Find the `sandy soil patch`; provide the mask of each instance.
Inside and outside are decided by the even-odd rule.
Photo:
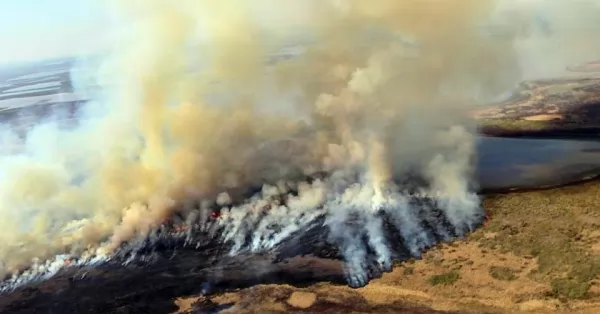
[[[559,120],[563,118],[563,116],[559,114],[539,114],[541,115],[536,115],[524,117],[523,119],[529,121],[544,121]]]
[[[287,301],[287,305],[288,304],[293,307],[298,308],[305,309],[311,307],[315,302],[317,297],[315,293],[298,291],[294,291],[290,296]]]

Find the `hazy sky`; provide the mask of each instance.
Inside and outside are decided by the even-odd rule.
[[[109,35],[107,26],[109,21],[107,13],[93,0],[0,0],[0,63],[8,63],[16,61],[32,60],[58,56],[71,55],[98,49],[102,47]]]
[[[0,63],[41,59],[59,56],[72,55],[96,51],[108,46],[112,28],[107,10],[100,5],[104,0],[0,0]],[[522,12],[527,6],[536,11],[545,11],[544,15],[553,23],[556,30],[572,30],[569,34],[544,40],[548,43],[532,41],[527,49],[541,52],[527,54],[534,55],[528,63],[538,60],[540,67],[548,67],[546,58],[539,57],[551,54],[564,61],[570,63],[574,60],[586,60],[592,58],[599,58],[600,40],[597,34],[600,29],[600,19],[596,17],[600,11],[600,0],[498,0],[504,9],[515,9]],[[565,38],[572,42],[565,42]]]

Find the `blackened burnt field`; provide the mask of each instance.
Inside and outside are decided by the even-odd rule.
[[[122,311],[130,313],[166,313],[174,310],[173,299],[181,296],[213,293],[221,291],[267,283],[284,283],[300,286],[323,281],[355,287],[364,286],[372,279],[392,270],[392,264],[378,262],[377,254],[370,249],[364,223],[359,215],[348,220],[345,227],[349,232],[357,235],[367,252],[363,265],[366,272],[350,270],[340,251],[343,247],[330,237],[330,229],[324,225],[325,216],[319,217],[304,228],[292,234],[271,249],[260,252],[250,252],[254,239],[251,233],[246,238],[242,249],[232,254],[234,243],[230,241],[222,241],[220,219],[226,219],[214,212],[205,223],[188,225],[179,217],[174,217],[144,241],[126,244],[112,260],[98,265],[66,267],[47,280],[39,280],[6,292],[0,300],[0,310],[9,313],[112,313]],[[450,240],[469,230],[469,225],[459,232],[446,220],[443,213],[435,208],[435,202],[430,198],[414,197],[412,201],[414,208],[423,209],[416,214],[431,243],[421,243],[419,247],[426,249],[437,242]],[[390,252],[394,262],[420,257],[420,252],[410,252],[401,235],[398,221],[381,211],[380,216]],[[248,223],[260,224],[260,219],[249,219]],[[478,221],[482,224],[484,218],[483,214]]]

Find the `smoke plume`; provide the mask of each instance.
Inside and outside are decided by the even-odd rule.
[[[232,254],[243,250],[266,251],[323,216],[332,241],[338,245],[347,262],[348,279],[354,286],[366,283],[367,255],[373,252],[380,267],[386,271],[393,262],[388,241],[402,241],[414,257],[440,239],[447,239],[471,231],[482,218],[472,178],[475,139],[472,126],[463,116],[464,109],[487,102],[510,89],[522,77],[514,44],[517,34],[496,38],[485,30],[500,1],[488,0],[341,0],[286,1],[264,0],[229,0],[211,1],[181,0],[111,1],[110,6],[127,27],[107,59],[96,71],[95,81],[102,89],[83,111],[79,126],[66,130],[47,123],[31,131],[21,153],[2,157],[0,164],[0,275],[15,274],[33,264],[32,273],[52,266],[56,256],[77,256],[85,263],[108,257],[127,242],[146,237],[174,213],[188,215],[188,223],[204,223],[212,209],[222,208],[220,240],[234,243]],[[382,224],[394,223],[402,239],[385,237]],[[247,199],[248,190],[260,191]],[[79,85],[92,81],[86,76]],[[415,197],[430,201],[415,202]]]

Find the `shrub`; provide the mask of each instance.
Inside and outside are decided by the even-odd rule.
[[[429,284],[433,286],[440,285],[450,285],[454,283],[458,280],[460,276],[459,276],[458,272],[454,271],[449,271],[451,272],[442,273],[444,274],[435,275],[429,278]]]

